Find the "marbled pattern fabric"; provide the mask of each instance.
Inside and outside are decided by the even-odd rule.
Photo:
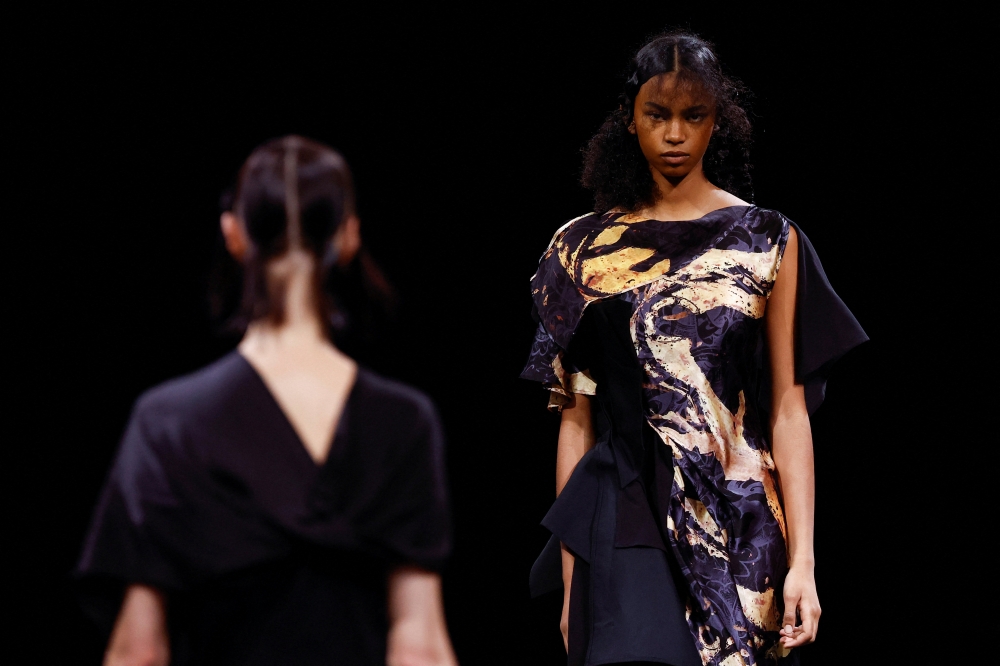
[[[532,293],[540,321],[529,362],[521,377],[538,380],[558,394],[594,392],[585,369],[564,367],[564,354],[588,304],[616,295],[632,304],[630,334],[646,380],[643,387],[645,417],[674,459],[674,476],[668,513],[661,528],[689,586],[688,623],[703,663],[720,665],[772,663],[786,654],[779,642],[782,583],[787,567],[781,499],[758,398],[763,317],[789,235],[789,221],[779,213],[754,207],[734,207],[718,210],[698,220],[667,223],[620,214],[590,215],[571,221],[557,233],[532,281]]]

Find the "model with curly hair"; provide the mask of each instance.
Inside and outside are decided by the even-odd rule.
[[[813,525],[814,473],[809,414],[821,403],[832,362],[868,338],[829,285],[814,250],[800,229],[780,213],[752,205],[749,157],[751,126],[743,104],[746,88],[724,73],[711,45],[694,34],[673,31],[654,38],[638,51],[628,70],[621,102],[586,147],[582,183],[594,192],[596,211],[572,220],[557,231],[531,283],[538,329],[524,378],[540,381],[550,390],[550,408],[561,413],[557,460],[556,501],[542,522],[554,535],[531,571],[533,594],[564,587],[562,632],[571,665],[653,662],[678,666],[795,663],[795,648],[815,640],[821,610],[814,575]]]

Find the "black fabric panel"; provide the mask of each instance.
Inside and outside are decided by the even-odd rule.
[[[597,401],[611,425],[612,448],[615,455],[620,485],[623,489],[637,479],[641,473],[644,454],[643,433],[646,423],[643,402],[642,386],[645,375],[637,359],[630,333],[631,304],[620,298],[614,297],[592,304],[585,312],[580,332],[598,352],[592,351],[590,368],[597,385]]]
[[[584,560],[580,558],[575,559],[571,585],[569,621],[567,666],[584,666],[590,639],[590,628],[593,621],[591,609],[592,602],[591,595],[590,565]]]
[[[171,634],[175,639],[172,649],[175,662],[194,665],[245,666],[285,663],[306,664],[384,664],[387,631],[386,582],[385,568],[367,558],[345,553],[335,555],[303,545],[290,557],[224,576],[190,594],[178,595],[171,599],[173,623]]]
[[[573,473],[555,502],[542,520],[542,525],[548,529],[576,555],[589,560],[592,548],[591,541],[593,526],[593,517],[598,510],[599,496],[599,479],[605,474],[614,472],[613,464],[609,456],[600,455],[604,447],[600,443],[580,460]],[[561,559],[554,560],[561,572]],[[563,585],[559,574],[559,586]],[[543,593],[539,588],[535,595]]]
[[[657,548],[666,552],[667,548],[653,513],[650,509],[650,501],[641,481],[637,480],[620,490],[617,503],[615,546],[619,548],[640,546]]]
[[[812,414],[819,407],[825,396],[826,383],[833,366],[844,354],[869,339],[854,316],[834,290],[827,277],[817,254],[809,239],[794,222],[789,221],[795,229],[799,240],[796,312],[796,382],[804,384],[808,411]]]
[[[531,568],[529,576],[529,588],[532,598],[561,589],[564,583],[561,576],[562,570],[560,539],[553,534],[547,542],[542,551],[536,559]]]

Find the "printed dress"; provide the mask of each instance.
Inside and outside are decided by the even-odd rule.
[[[539,327],[523,377],[542,382],[551,392],[550,405],[558,410],[571,393],[591,395],[596,444],[580,462],[543,523],[554,535],[531,573],[535,595],[559,586],[559,541],[576,555],[570,614],[570,664],[652,661],[680,666],[790,663],[778,640],[782,612],[782,583],[787,570],[782,502],[768,439],[769,379],[762,317],[781,264],[792,223],[779,213],[751,206],[723,208],[693,221],[661,222],[614,212],[577,218],[558,231],[531,283]],[[831,288],[806,237],[796,228],[800,244],[796,322],[796,381],[805,384],[810,412],[820,404],[831,363],[867,337]]]

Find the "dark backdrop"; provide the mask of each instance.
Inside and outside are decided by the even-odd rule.
[[[822,257],[831,280],[873,340],[840,363],[814,425],[818,476],[817,577],[824,610],[820,642],[806,650],[805,664],[890,663],[932,654],[935,645],[918,632],[927,609],[911,580],[923,523],[895,500],[905,480],[925,471],[905,447],[926,426],[896,387],[915,378],[899,323],[918,296],[900,287],[900,270],[915,247],[908,225],[922,216],[911,142],[916,91],[924,33],[904,15],[888,20],[834,9],[787,13],[745,9],[577,8],[558,14],[490,6],[398,12],[387,7],[362,15],[262,9],[234,11],[226,20],[160,7],[110,13],[44,8],[7,26],[13,42],[8,105],[18,116],[9,131],[7,216],[7,288],[9,421],[4,470],[11,538],[4,541],[21,559],[5,583],[16,601],[9,645],[30,647],[34,664],[97,663],[102,648],[71,599],[67,578],[131,405],[142,390],[225,354],[233,342],[215,336],[206,316],[205,283],[217,239],[217,198],[249,151],[263,140],[295,131],[340,148],[355,170],[365,240],[402,295],[402,313],[372,364],[432,394],[447,426],[457,548],[445,578],[448,615],[456,650],[464,664],[562,664],[557,596],[530,602],[526,574],[547,533],[538,525],[553,497],[556,418],[546,412],[544,391],[517,378],[533,335],[527,281],[554,230],[565,220],[591,210],[589,196],[578,184],[580,149],[615,105],[627,56],[651,33],[668,26],[689,26],[716,42],[724,62],[756,92],[755,190],[758,205],[779,209],[803,226]]]

